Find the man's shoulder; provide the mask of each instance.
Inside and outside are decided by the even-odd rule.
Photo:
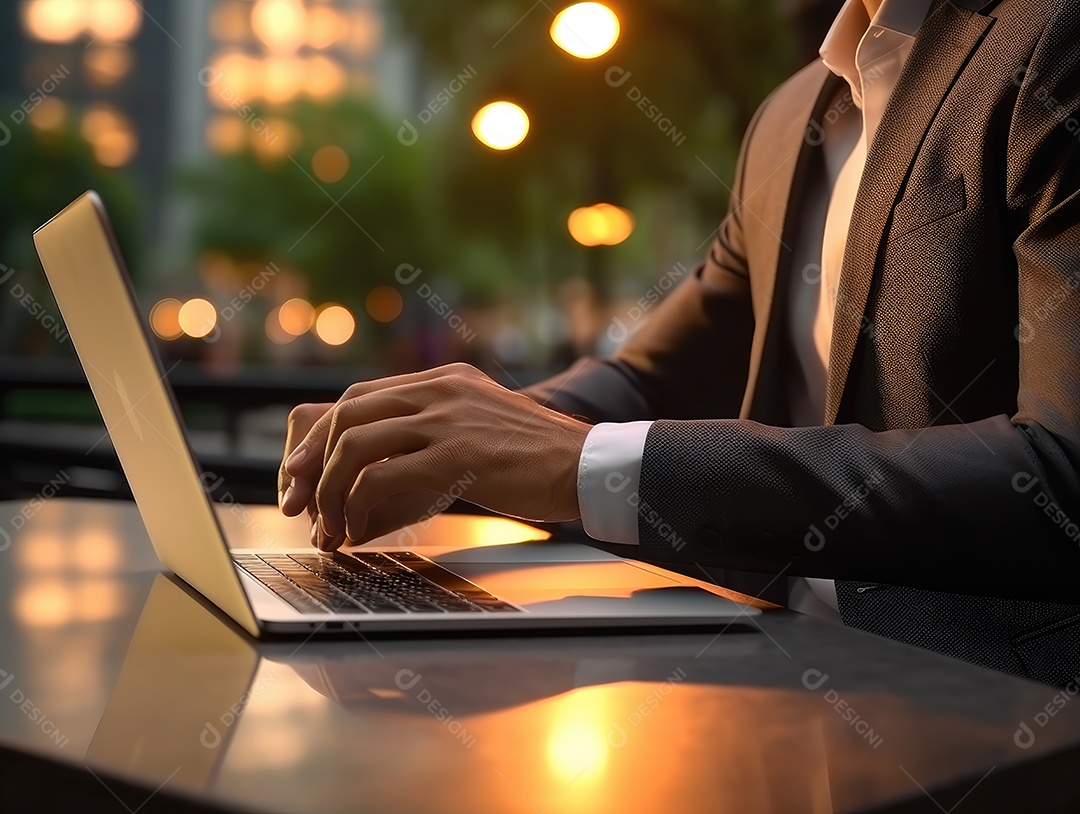
[[[759,108],[758,116],[770,116],[783,117],[786,111],[799,107],[805,107],[809,99],[816,99],[824,83],[832,74],[819,57],[806,65],[787,79],[768,95]]]

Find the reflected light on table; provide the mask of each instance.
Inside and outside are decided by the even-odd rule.
[[[19,566],[32,574],[71,572],[96,574],[114,571],[121,563],[123,553],[120,542],[108,529],[90,527],[84,530],[64,534],[42,531],[29,531],[21,538],[15,551]]]
[[[120,616],[125,608],[124,596],[121,582],[109,579],[80,580],[74,581],[55,576],[32,578],[16,590],[13,602],[14,613],[19,622],[30,628],[54,628],[76,623],[88,623],[106,621]]]
[[[295,765],[311,748],[305,737],[311,720],[332,713],[330,700],[309,689],[292,671],[271,662],[262,662],[247,693],[245,709],[234,737],[243,740],[243,748],[230,749],[230,761],[233,768],[241,770],[258,770]]]
[[[33,580],[18,589],[14,599],[14,607],[15,615],[19,622],[29,627],[59,627],[69,623],[74,619],[75,595],[71,587],[66,581],[59,578],[43,578]]]
[[[583,690],[572,692],[553,702],[556,706],[551,715],[551,729],[547,739],[546,754],[549,768],[558,781],[580,783],[601,779],[607,766],[609,746],[607,738],[611,725],[610,709],[602,692]]]

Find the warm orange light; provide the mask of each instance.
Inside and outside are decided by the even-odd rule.
[[[212,104],[221,108],[229,108],[236,104],[243,104],[251,101],[261,93],[259,62],[239,52],[227,52],[218,56],[212,61],[206,80],[208,97]]]
[[[345,307],[334,304],[329,304],[320,308],[316,319],[315,330],[317,336],[328,345],[337,346],[344,344],[351,338],[355,330],[355,321],[352,315]]]
[[[95,156],[102,166],[113,168],[122,167],[131,161],[138,149],[138,142],[134,133],[129,130],[115,130],[102,135],[93,145]]]
[[[590,59],[598,57],[610,50],[616,43],[620,34],[620,24],[617,15],[603,4],[594,2],[583,2],[569,6],[557,14],[550,29],[550,34],[554,42],[561,48],[571,54],[583,59]]]
[[[287,332],[283,329],[280,323],[280,309],[275,309],[267,315],[264,325],[265,332],[270,341],[278,345],[286,345],[296,340],[297,336]]]
[[[123,80],[130,72],[134,63],[134,58],[130,48],[123,45],[114,46],[95,46],[86,51],[84,60],[88,76],[96,85],[107,86],[113,85]]]
[[[335,61],[325,56],[315,56],[306,61],[304,85],[304,92],[313,98],[323,100],[339,96],[346,90],[346,74],[343,68]]]
[[[366,297],[365,308],[369,316],[374,320],[381,323],[390,323],[400,315],[403,309],[403,301],[400,293],[394,286],[380,285],[371,290]]]
[[[203,338],[212,332],[217,322],[217,311],[209,301],[199,298],[194,298],[184,303],[178,313],[178,322],[183,332],[194,338]]]
[[[228,2],[219,2],[211,12],[209,20],[209,30],[213,38],[219,41],[230,42],[242,42],[250,34],[251,3],[240,0],[228,0]]]
[[[116,42],[130,40],[137,34],[142,24],[142,9],[139,3],[128,0],[84,0],[86,30],[95,41],[108,42]]]
[[[274,118],[266,120],[262,129],[251,137],[251,144],[258,158],[264,163],[273,163],[283,160],[300,146],[301,138],[299,130],[287,120]]]
[[[56,97],[52,96],[46,98],[35,108],[29,113],[29,120],[32,126],[40,130],[47,131],[56,130],[62,126],[66,118],[67,110],[65,104]]]
[[[342,148],[335,145],[329,145],[319,149],[312,158],[311,163],[312,170],[315,176],[324,183],[336,183],[346,176],[350,167],[350,161],[348,155]]]
[[[182,304],[179,300],[172,298],[166,298],[155,304],[150,313],[150,324],[153,331],[159,338],[170,341],[180,338],[185,333],[180,323],[179,316]]]
[[[506,101],[497,101],[481,108],[475,115],[472,121],[472,130],[477,139],[490,148],[498,150],[507,150],[517,146],[523,141],[528,133],[530,124],[527,113],[519,105]]]
[[[610,748],[606,740],[611,724],[611,719],[608,714],[606,699],[601,692],[578,689],[557,699],[552,713],[546,753],[550,769],[561,782],[586,784],[602,777],[607,767]]]
[[[29,35],[44,42],[55,43],[64,43],[73,41],[81,34],[84,27],[85,11],[81,0],[28,0],[22,4],[21,13],[23,27]]]
[[[294,53],[303,43],[306,27],[306,11],[301,0],[257,0],[252,9],[251,22],[252,28],[257,37],[271,50],[278,53]]]
[[[347,32],[347,23],[343,16],[334,9],[323,6],[315,6],[308,10],[306,39],[309,46],[316,49],[325,49],[340,41]]]
[[[294,99],[302,91],[304,78],[303,63],[300,59],[292,57],[272,57],[261,62],[262,95],[267,101],[273,104],[284,104]]]
[[[92,105],[83,116],[80,128],[83,136],[90,142],[99,163],[107,167],[119,167],[128,163],[134,156],[138,147],[138,142],[133,125],[127,118],[108,105]]]
[[[281,329],[290,336],[297,337],[307,333],[315,323],[316,316],[314,307],[305,300],[298,298],[293,298],[284,303],[278,311],[278,322]]]
[[[635,224],[632,213],[628,210],[606,203],[599,203],[592,206],[584,207],[574,210],[568,218],[568,228],[573,238],[579,243],[585,246],[616,245],[624,241],[632,234]]]
[[[353,13],[348,42],[349,49],[356,55],[374,54],[382,38],[381,20],[376,10],[370,7],[359,7]]]
[[[73,540],[67,566],[73,566],[81,572],[101,574],[112,573],[119,567],[123,556],[122,548],[116,536],[105,528],[88,528],[79,532]]]
[[[71,621],[75,611],[73,594],[67,583],[57,577],[35,579],[24,585],[14,596],[14,609],[16,617],[22,624],[33,627],[53,627],[62,625]]]
[[[74,595],[75,617],[81,622],[96,622],[117,618],[123,611],[125,606],[122,583],[115,579],[106,579],[98,578],[91,580],[82,580],[75,585]]]
[[[249,132],[248,125],[241,119],[232,115],[224,114],[215,117],[208,122],[206,128],[206,143],[215,152],[221,154],[231,154],[241,151],[247,143]]]

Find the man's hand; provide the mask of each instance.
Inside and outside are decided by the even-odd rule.
[[[579,518],[576,484],[578,462],[590,425],[540,406],[526,396],[510,391],[469,365],[453,364],[442,368],[352,385],[335,405],[301,405],[290,416],[289,437],[279,479],[282,511],[293,517],[307,508],[313,519],[313,544],[330,551],[345,543],[360,543],[419,519],[437,508],[440,496],[462,488],[465,499],[497,512],[534,520],[561,521]]]

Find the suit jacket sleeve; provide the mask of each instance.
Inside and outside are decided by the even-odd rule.
[[[660,560],[701,562],[739,569],[858,580],[995,596],[1075,601],[1080,559],[1080,227],[1080,155],[1078,151],[1080,64],[1073,24],[1047,27],[1033,55],[1014,106],[1007,147],[1008,181],[1002,202],[1014,219],[1019,305],[1019,410],[971,423],[873,432],[858,424],[783,429],[741,420],[658,421],[652,425],[645,446],[640,484],[639,529],[643,554]]]
[[[625,326],[633,332],[611,359],[584,358],[560,374],[524,391],[543,405],[598,422],[625,422],[663,418],[681,419],[738,415],[746,386],[754,323],[744,241],[742,201],[746,149],[765,104],[749,124],[737,165],[736,175],[727,215],[720,225],[707,256],[648,316],[640,326]]]

